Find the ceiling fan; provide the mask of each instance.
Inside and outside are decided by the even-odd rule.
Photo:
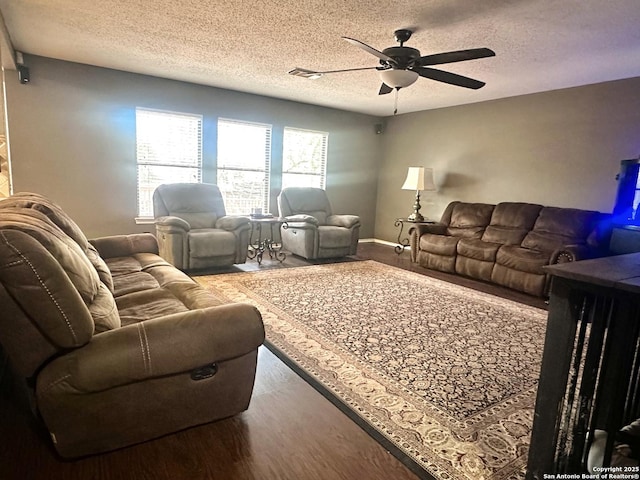
[[[419,50],[404,46],[414,31],[406,29],[399,29],[394,32],[395,39],[399,42],[400,46],[388,47],[381,52],[358,40],[347,37],[341,37],[348,42],[379,58],[379,66],[325,71],[316,71],[300,68],[293,69],[287,73],[293,75],[313,79],[319,78],[325,74],[374,69],[379,71],[382,82],[378,95],[382,95],[407,87],[412,84],[420,77],[426,78],[449,84],[472,89],[480,89],[485,83],[468,77],[432,68],[430,66],[495,56],[495,52],[487,48],[480,48],[447,52],[423,56],[422,57]]]

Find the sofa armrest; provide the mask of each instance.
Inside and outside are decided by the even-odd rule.
[[[594,257],[592,249],[584,245],[574,244],[576,245],[565,245],[557,249],[551,254],[550,265],[572,262]]]
[[[446,234],[447,226],[442,224],[437,223],[431,224],[425,224],[415,223],[410,226],[408,231],[409,235],[417,235],[418,237],[423,234],[428,233],[442,235]]]
[[[98,252],[102,258],[109,258],[129,256],[139,253],[150,253],[159,254],[157,239],[152,233],[143,233],[141,234],[119,235],[91,239],[90,242]]]
[[[169,315],[108,331],[97,335],[86,345],[54,360],[38,376],[38,396],[45,395],[51,389],[62,389],[83,392],[96,392],[148,379],[186,372],[210,364],[242,356],[257,348],[264,340],[264,329],[260,314],[256,308],[247,304],[228,304]]]
[[[347,228],[352,228],[356,226],[360,225],[360,217],[355,215],[348,215],[344,214],[342,215],[331,215],[327,217],[326,224],[331,226],[335,226]]]
[[[162,216],[164,217],[159,217],[155,219],[154,223],[158,226],[163,227],[174,227],[185,231],[189,231],[191,227],[189,223],[183,219],[179,217],[175,216]]]
[[[228,215],[229,216],[224,216],[218,219],[215,224],[216,228],[223,229],[228,231],[232,231],[243,227],[250,228],[250,221],[248,217],[244,216]]]

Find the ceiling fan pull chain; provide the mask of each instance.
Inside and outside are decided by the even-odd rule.
[[[396,115],[398,110],[398,93],[400,89],[401,88],[396,88],[395,91],[394,110],[394,115]]]

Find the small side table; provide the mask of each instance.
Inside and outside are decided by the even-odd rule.
[[[398,235],[397,242],[399,244],[394,247],[395,253],[400,256],[404,251],[405,247],[410,246],[410,241],[408,237],[402,238],[402,235],[405,222],[412,225],[417,224],[434,224],[434,221],[425,220],[419,222],[413,221],[403,217],[404,218],[396,218],[394,226],[400,228]]]
[[[253,259],[255,258],[259,265],[262,263],[263,255],[266,251],[270,258],[275,259],[282,263],[287,255],[282,251],[282,243],[275,240],[274,227],[279,230],[282,225],[286,225],[286,219],[279,217],[250,217],[251,228],[249,249],[247,254],[248,258]],[[255,243],[253,240],[255,231],[256,236]],[[265,230],[263,235],[263,225]]]

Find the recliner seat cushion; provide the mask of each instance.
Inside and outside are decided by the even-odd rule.
[[[345,248],[348,250],[351,238],[351,231],[342,227],[330,226],[318,226],[318,233],[319,243],[323,249]]]
[[[148,273],[140,271],[141,272],[132,272],[114,277],[114,296],[117,297],[138,291],[142,291],[159,287],[158,281]]]
[[[549,252],[535,250],[514,246],[507,245],[501,247],[498,251],[496,257],[496,263],[515,270],[537,274],[544,274],[543,267],[549,264],[550,256]]]
[[[461,238],[457,244],[457,254],[466,257],[484,261],[495,262],[497,252],[502,245],[499,243],[492,243],[484,241],[480,239],[470,238]]]
[[[188,239],[190,256],[194,258],[204,258],[229,255],[231,256],[235,254],[237,241],[235,235],[231,232],[219,229],[201,229],[199,230],[188,232]]]
[[[457,245],[460,239],[459,237],[431,234],[423,234],[420,238],[420,250],[425,252],[432,253],[439,255],[454,256],[456,252]]]
[[[116,299],[121,320],[124,326],[134,323],[176,313],[190,311],[187,307],[167,289],[155,288],[155,289],[140,291],[121,296]]]

